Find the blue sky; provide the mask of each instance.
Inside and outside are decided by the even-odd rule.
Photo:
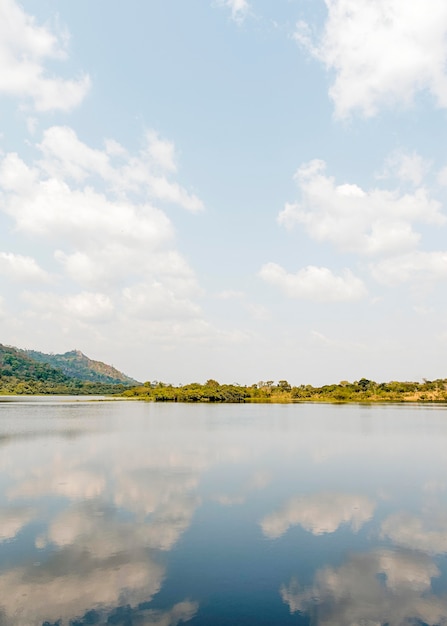
[[[210,379],[242,383],[286,379],[295,384],[321,384],[364,377],[380,381],[445,377],[447,278],[446,213],[447,5],[441,0],[410,3],[406,0],[160,0],[145,2],[42,0],[38,3],[0,0],[0,343],[58,353],[77,348],[142,380],[161,380],[175,384]]]

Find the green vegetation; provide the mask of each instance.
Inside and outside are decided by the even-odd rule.
[[[69,351],[63,354],[47,354],[36,351],[28,350],[24,353],[34,360],[41,363],[45,363],[61,371],[70,378],[74,378],[79,380],[110,384],[115,384],[134,385],[139,382],[122,373],[113,367],[102,362],[93,360],[88,357],[78,350]]]
[[[106,375],[98,374],[93,370],[93,375],[86,374],[84,379],[69,374],[41,359],[32,358],[29,353],[10,346],[0,345],[0,394],[28,395],[45,394],[92,395],[119,394],[129,388],[129,382],[111,382]],[[128,381],[133,381],[116,370],[109,368]],[[100,362],[92,361],[80,353],[76,352],[89,362],[95,364]],[[34,353],[44,357],[52,355],[42,355],[42,353]],[[111,367],[100,363],[105,369]],[[68,355],[53,355],[59,357],[64,357]],[[66,353],[70,355],[74,353]]]
[[[184,386],[176,387],[161,382],[157,383],[146,382],[143,386],[135,387],[125,391],[122,395],[126,397],[138,398],[160,402],[168,401],[179,402],[243,402],[247,401],[250,397],[246,387],[235,385],[221,385],[216,381],[210,380],[204,385],[197,383],[192,383]]]
[[[130,388],[122,394],[126,397],[161,402],[167,401],[178,402],[264,402],[281,403],[304,402],[356,403],[399,402],[447,402],[447,379],[439,379],[434,381],[414,382],[397,382],[379,383],[363,378],[358,381],[351,383],[345,380],[338,384],[315,387],[309,385],[291,386],[286,380],[261,382],[250,386],[232,385],[222,385],[214,380],[209,380],[204,384],[194,383],[178,387],[160,382],[147,382],[141,386]]]

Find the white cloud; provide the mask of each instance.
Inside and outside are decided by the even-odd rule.
[[[93,293],[83,292],[72,296],[68,296],[65,298],[64,305],[68,311],[73,312],[76,317],[83,319],[92,320],[94,319],[103,321],[111,316],[114,308],[111,300],[107,295],[100,293]]]
[[[66,55],[64,48],[66,37],[65,33],[54,33],[46,26],[37,26],[33,17],[29,15],[13,0],[2,0],[0,7],[0,92],[26,101],[31,100],[37,111],[60,110],[69,110],[78,105],[84,98],[90,86],[90,79],[88,75],[83,75],[77,79],[68,80],[49,74],[45,67],[45,61],[52,59],[63,59]]]
[[[166,332],[173,332],[169,324],[198,320],[201,314],[200,307],[188,298],[160,283],[151,283],[146,282],[114,292],[110,296],[104,293],[83,291],[72,295],[63,295],[46,292],[25,292],[22,297],[32,308],[34,315],[40,315],[47,319],[57,320],[60,324],[68,326],[75,321],[80,324],[101,324],[111,321],[118,322],[123,319],[147,321],[154,323],[163,323],[166,327]]]
[[[217,5],[226,7],[231,10],[231,16],[234,21],[238,23],[242,23],[245,18],[250,10],[250,6],[247,0],[217,0]]]
[[[336,116],[343,118],[355,111],[369,117],[377,114],[381,107],[399,104],[410,105],[419,91],[428,90],[440,107],[447,107],[447,6],[444,0],[428,0],[424,3],[405,0],[326,0],[328,15],[322,36],[318,42],[312,43],[308,29],[302,22],[298,23],[295,39],[336,75],[330,90],[330,96],[334,102]]]
[[[314,160],[300,167],[295,176],[301,195],[301,203],[287,204],[278,217],[278,222],[289,228],[301,223],[312,238],[318,241],[330,241],[343,251],[354,252],[363,255],[394,254],[414,249],[419,243],[420,235],[413,230],[413,223],[444,224],[447,218],[440,213],[441,204],[432,199],[424,188],[418,188],[412,193],[402,194],[397,191],[374,189],[366,191],[354,184],[345,184],[337,185],[332,177],[328,177],[325,173],[326,164],[320,160]]]
[[[12,253],[0,252],[0,273],[14,281],[25,282],[47,282],[49,279],[49,274],[39,266],[35,259],[25,256]]]
[[[429,252],[415,251],[408,254],[385,259],[375,264],[371,264],[370,269],[372,275],[374,279],[383,284],[392,286],[400,283],[420,281],[443,281],[447,280],[447,251],[437,251]]]
[[[365,522],[371,519],[374,509],[374,503],[366,497],[348,494],[328,493],[324,493],[292,498],[281,510],[265,517],[260,524],[264,535],[270,538],[280,538],[290,527],[298,525],[315,535],[334,532],[344,523],[350,523],[354,531],[358,531]]]
[[[147,318],[149,314],[152,320],[157,319],[161,321],[170,319],[193,318],[199,317],[200,313],[200,308],[188,299],[182,297],[176,292],[157,282],[155,282],[150,285],[144,284],[135,285],[124,289],[123,294],[126,308],[132,317],[138,317]]]
[[[155,163],[159,165],[161,169],[168,171],[175,172],[177,168],[175,156],[175,147],[173,143],[160,137],[155,131],[152,130],[147,132],[147,140],[148,144],[147,151],[148,153]]]
[[[430,162],[422,157],[414,151],[411,153],[406,153],[402,151],[396,151],[389,155],[385,162],[384,170],[377,178],[384,178],[395,177],[404,182],[409,182],[416,186],[421,184],[430,167]]]
[[[110,179],[114,174],[108,153],[90,147],[80,140],[72,128],[65,126],[54,126],[44,131],[42,141],[39,147],[43,157],[38,164],[42,171],[50,177],[63,180],[73,180],[77,182],[82,182],[91,176],[98,175],[105,179]]]
[[[349,301],[356,300],[365,296],[367,292],[363,282],[353,275],[351,271],[346,269],[341,276],[337,276],[325,267],[308,266],[294,274],[289,273],[276,263],[266,263],[259,272],[260,277],[267,282],[279,288],[288,296],[294,298],[299,298],[322,302]]]
[[[195,213],[203,209],[203,204],[197,196],[189,193],[177,183],[168,179],[164,173],[176,173],[175,150],[173,143],[162,139],[153,131],[149,131],[145,134],[143,146],[137,156],[129,155],[125,149],[112,139],[106,142],[104,151],[92,148],[79,139],[73,129],[65,127],[51,127],[44,132],[43,139],[39,147],[44,158],[38,164],[41,170],[51,178],[58,180],[93,183],[96,177],[102,179],[109,189],[119,196],[127,194],[135,194],[139,197],[156,199],[176,204]]]
[[[33,315],[49,320],[58,320],[59,326],[68,330],[72,325],[102,322],[137,319],[170,322],[200,318],[200,307],[192,301],[200,294],[195,275],[182,255],[176,250],[172,224],[164,211],[153,206],[152,200],[163,196],[190,210],[196,210],[203,205],[174,181],[168,181],[164,172],[175,172],[174,145],[152,132],[147,133],[142,150],[137,156],[131,155],[115,141],[109,139],[104,150],[93,148],[79,140],[74,131],[67,127],[52,127],[45,132],[39,147],[42,157],[28,166],[16,153],[6,154],[0,162],[0,184],[4,191],[0,199],[0,207],[13,221],[18,232],[42,240],[57,262],[55,278],[60,289],[65,283],[67,293],[27,293],[24,298],[32,307]],[[3,253],[0,257],[0,271],[7,271],[15,277],[34,281],[49,278],[34,259]]]

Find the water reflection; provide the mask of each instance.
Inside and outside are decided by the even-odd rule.
[[[35,514],[34,510],[28,507],[19,507],[9,507],[0,509],[0,542],[1,542],[15,538],[22,528],[34,518]]]
[[[394,543],[400,546],[416,549],[432,554],[438,554],[447,552],[447,507],[443,508],[437,506],[433,507],[429,507],[423,511],[422,516],[418,516],[407,512],[401,511],[393,514],[384,520],[381,526],[382,536],[389,539]]]
[[[159,433],[149,445],[136,445],[139,430],[120,436],[112,426],[109,433],[95,417],[103,417],[102,410],[93,409],[94,428],[85,415],[66,413],[67,406],[46,408],[44,413],[36,414],[36,406],[33,411],[36,421],[3,422],[5,450],[1,462],[4,480],[9,479],[1,497],[9,504],[0,509],[0,541],[17,541],[16,563],[0,573],[0,623],[5,626],[28,625],[85,623],[128,623],[168,625],[190,620],[198,610],[197,602],[182,598],[170,608],[156,610],[147,606],[160,589],[166,574],[166,563],[161,554],[171,549],[189,524],[199,501],[193,491],[197,484],[196,471],[184,457],[185,449],[175,450],[169,438],[161,442]],[[67,426],[64,420],[76,418],[76,439],[66,438]],[[29,544],[24,552],[20,542]],[[22,417],[27,415],[24,405]]]
[[[354,532],[358,531],[365,522],[371,519],[375,504],[368,498],[363,496],[339,493],[323,493],[300,497],[296,497],[289,500],[283,508],[276,512],[265,517],[261,522],[261,527],[265,535],[270,538],[277,538],[281,536],[291,527],[295,525],[300,525],[306,530],[316,535],[335,532],[343,523],[349,523]]]
[[[301,587],[296,579],[281,587],[281,596],[292,612],[303,612],[313,617],[313,623],[326,626],[353,625],[357,624],[398,626],[414,624],[444,624],[447,616],[447,596],[438,597],[432,593],[431,579],[441,574],[432,559],[423,553],[404,551],[379,550],[364,554],[355,554],[345,563],[339,567],[326,567],[317,571],[313,586]]]
[[[445,500],[447,467],[447,412],[378,407],[367,411],[368,429],[364,429],[364,408],[316,406],[208,406],[152,405],[139,403],[0,404],[0,626],[75,626],[87,624],[157,625],[166,626],[187,622],[192,626],[215,624],[324,624],[363,625],[443,624],[447,622],[447,504]]]
[[[244,504],[253,492],[261,491],[271,484],[271,477],[270,473],[262,470],[258,470],[251,475],[248,479],[243,481],[233,492],[223,493],[218,493],[214,496],[214,500],[224,506],[231,506]]]

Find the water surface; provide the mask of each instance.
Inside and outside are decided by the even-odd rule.
[[[0,402],[0,626],[54,626],[100,624],[173,626],[184,622],[192,626],[268,624],[357,625],[447,624],[447,410],[441,406],[213,405],[148,404],[139,402],[82,402],[47,398],[39,402]]]

